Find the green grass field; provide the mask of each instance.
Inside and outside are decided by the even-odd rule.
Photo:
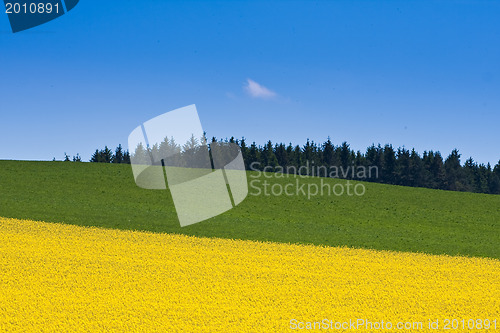
[[[249,196],[236,208],[204,222],[180,228],[169,191],[141,189],[135,185],[130,165],[120,165],[89,163],[7,161],[0,161],[0,216],[110,228],[142,230],[202,236],[336,246],[341,245],[364,248],[500,258],[500,196],[444,191],[369,183],[363,183],[366,187],[366,194],[360,197],[352,196],[317,196],[309,199],[305,196]],[[272,183],[282,183],[295,182],[295,178],[274,179],[267,179]],[[320,178],[306,178],[299,181],[309,183],[320,183]],[[345,184],[345,180],[331,179],[322,179],[330,184],[339,183]]]

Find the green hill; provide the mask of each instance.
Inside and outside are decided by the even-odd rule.
[[[8,161],[0,161],[0,216],[110,228],[144,230],[156,232],[180,233],[190,235],[337,246],[341,245],[374,249],[422,252],[437,254],[480,256],[500,258],[500,196],[494,195],[455,192],[358,182],[367,188],[364,196],[342,196],[328,195],[308,197],[302,194],[289,196],[249,196],[239,205],[230,211],[206,221],[180,228],[169,191],[139,189],[134,182],[130,165],[90,163]],[[332,186],[336,184],[346,185],[346,180],[311,178],[299,178],[300,183],[318,184],[322,181]],[[259,180],[282,185],[296,182],[295,178],[265,178],[261,175]],[[257,175],[249,171],[249,176]]]

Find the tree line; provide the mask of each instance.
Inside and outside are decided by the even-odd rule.
[[[113,151],[106,146],[102,150],[97,149],[93,154],[89,162],[104,163],[122,163],[129,164],[131,163],[130,154],[128,150],[123,149],[120,143],[117,148]],[[65,156],[63,161],[67,162],[71,161],[76,162],[83,162],[79,154],[71,158],[67,153],[64,153]]]
[[[211,142],[225,142],[236,143],[241,149],[246,169],[251,170],[292,173],[322,176],[331,176],[331,173],[315,173],[313,168],[328,170],[335,168],[342,170],[368,168],[375,167],[377,172],[361,178],[357,172],[336,173],[335,177],[397,185],[457,191],[496,194],[500,194],[500,161],[493,167],[489,164],[479,164],[470,157],[462,164],[460,152],[455,148],[445,159],[438,151],[425,151],[421,155],[413,149],[395,148],[389,144],[382,146],[373,144],[364,152],[352,150],[346,141],[336,146],[329,138],[321,144],[308,140],[303,146],[280,143],[273,143],[269,140],[265,145],[258,145],[253,141],[249,146],[244,138],[240,140],[232,138],[224,140],[219,140],[212,138]],[[131,159],[130,153],[119,145],[114,151],[106,147],[100,150],[96,149],[89,162],[108,163],[130,163]],[[82,161],[78,155],[73,157],[73,161]],[[65,153],[65,161],[71,161],[70,157]],[[164,140],[171,145],[175,145],[174,141]],[[152,150],[161,148],[152,146]]]

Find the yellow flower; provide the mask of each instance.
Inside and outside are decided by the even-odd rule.
[[[496,320],[499,329],[500,261],[493,259],[457,257],[354,249],[190,237],[190,236],[78,227],[69,225],[0,218],[0,331],[75,331],[241,332],[268,332],[311,331],[291,329],[321,323],[323,331],[340,331],[323,325],[342,324],[363,319],[365,324],[391,323],[395,332],[410,332],[416,329],[395,330],[397,323],[423,323],[420,332],[441,332],[447,319],[465,320],[466,326],[469,319]],[[428,326],[428,319],[438,322],[440,330],[431,330]],[[376,331],[363,326],[351,331]]]

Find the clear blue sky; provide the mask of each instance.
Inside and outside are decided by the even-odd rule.
[[[366,1],[272,2],[238,1],[212,2],[143,0],[139,1],[110,1],[82,0],[73,10],[58,19],[30,30],[12,35],[6,14],[0,12],[0,159],[62,159],[65,151],[72,156],[79,152],[86,161],[97,147],[126,145],[128,135],[136,126],[153,117],[179,107],[196,104],[204,128],[210,137],[245,137],[260,144],[268,140],[303,144],[307,138],[320,142],[330,136],[337,145],[346,140],[355,149],[363,150],[373,143],[391,143],[396,146],[414,147],[421,153],[425,150],[439,150],[446,156],[455,147],[462,153],[462,162],[469,156],[482,163],[496,163],[500,158],[500,1]]]

